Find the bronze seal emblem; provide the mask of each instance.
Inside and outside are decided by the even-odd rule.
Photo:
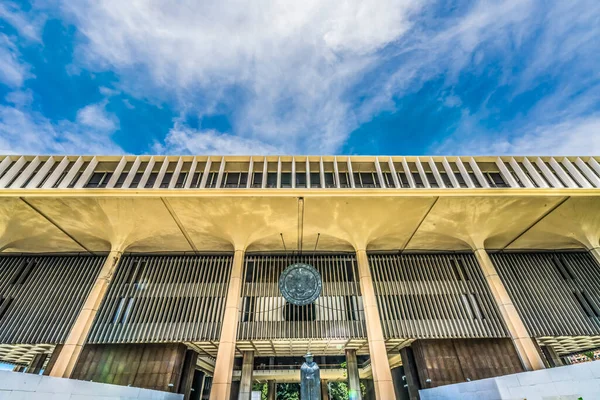
[[[322,287],[321,277],[318,271],[311,265],[303,263],[297,263],[288,266],[283,272],[279,281],[279,289],[286,301],[296,305],[306,305],[312,303],[318,298],[321,293]]]

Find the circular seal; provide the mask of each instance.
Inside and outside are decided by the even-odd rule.
[[[285,299],[290,303],[297,305],[306,305],[314,302],[320,295],[322,288],[322,283],[320,274],[313,266],[303,263],[297,263],[288,266],[283,272],[279,280],[279,289]]]

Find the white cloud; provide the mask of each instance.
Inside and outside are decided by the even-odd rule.
[[[554,155],[596,155],[600,154],[600,115],[596,115],[548,126],[539,126],[530,132],[506,142],[506,144],[499,148],[499,153],[506,154],[531,154]]]
[[[77,111],[76,121],[86,127],[92,128],[104,131],[115,131],[118,127],[118,120],[114,114],[109,114],[105,109],[105,103],[98,104],[94,104],[88,105]]]
[[[449,153],[453,149],[460,149],[459,153],[465,155],[493,154],[504,155],[596,155],[600,154],[600,115],[594,115],[560,123],[538,126],[528,126],[523,129],[521,134],[515,135],[483,135],[485,134],[463,136],[457,135],[444,142],[436,149],[438,153]]]
[[[13,88],[22,86],[24,81],[29,78],[33,77],[29,69],[29,65],[25,63],[21,60],[21,56],[15,43],[14,39],[4,34],[0,33],[0,82],[8,86]]]
[[[9,1],[0,3],[0,19],[5,21],[12,26],[19,32],[20,36],[25,38],[30,41],[41,42],[41,31],[46,19],[45,15],[43,13],[34,15],[22,12],[16,4]]]
[[[465,69],[483,69],[485,56],[494,55],[502,61],[506,83],[517,81],[515,95],[530,88],[535,79],[575,61],[582,81],[597,78],[597,57],[584,57],[595,49],[594,39],[600,35],[598,19],[600,3],[590,0],[548,3],[535,0],[478,1],[455,17],[443,18],[429,14],[428,1],[388,0],[329,2],[310,0],[302,2],[274,1],[204,3],[190,0],[179,2],[177,7],[166,1],[134,1],[103,0],[91,2],[64,2],[63,6],[86,38],[78,51],[79,61],[89,68],[116,69],[121,75],[123,88],[140,97],[176,99],[179,109],[200,117],[227,109],[231,114],[232,130],[226,134],[213,131],[188,129],[181,121],[171,130],[160,147],[163,151],[192,151],[204,146],[182,146],[183,138],[195,143],[195,137],[214,143],[224,152],[239,152],[239,143],[250,149],[271,148],[281,152],[329,153],[339,151],[351,131],[384,110],[393,111],[395,99],[417,89],[427,81],[444,75],[448,89]],[[534,35],[540,37],[523,74],[516,76],[511,72],[516,62],[513,51]],[[366,73],[375,75],[363,90],[361,106],[352,105],[352,88],[363,80]],[[582,86],[578,84],[565,88],[552,103],[567,99]],[[440,101],[451,107],[466,107],[459,97],[452,96]],[[540,118],[539,126],[578,119],[579,114],[552,121]],[[477,129],[474,113],[467,110],[466,114]],[[376,74],[372,72],[386,63],[391,65]]]
[[[78,28],[75,62],[67,68],[73,73],[85,68],[95,71],[114,71],[121,81],[111,88],[99,88],[106,99],[122,92],[157,105],[167,104],[183,115],[154,150],[163,152],[282,153],[338,153],[352,131],[383,111],[394,111],[395,100],[418,89],[427,82],[443,77],[446,82],[438,99],[439,105],[463,110],[463,117],[451,139],[431,145],[431,151],[463,152],[467,147],[478,153],[489,153],[489,148],[498,148],[481,136],[494,134],[495,143],[517,144],[520,137],[547,139],[551,132],[587,132],[593,119],[588,117],[600,100],[598,68],[600,50],[597,39],[600,35],[600,1],[580,0],[547,3],[540,0],[479,0],[467,6],[460,4],[451,18],[439,10],[449,5],[429,0],[347,0],[341,2],[266,0],[244,3],[228,0],[216,3],[182,0],[175,6],[169,1],[120,0],[75,1],[60,0],[63,15]],[[528,91],[547,76],[555,76],[568,68],[574,76],[540,101],[537,106],[512,121],[512,128],[491,132],[481,128],[481,121],[493,111],[484,104],[477,110],[468,110],[468,102],[458,96],[452,87],[462,73],[485,74],[490,56],[496,61],[504,79],[499,84],[515,88],[512,97]],[[23,120],[42,127],[49,137],[56,137],[59,145],[69,132],[80,132],[86,140],[90,132],[99,132],[101,141],[90,140],[90,147],[107,140],[120,122],[105,110],[106,101],[81,108],[74,122],[51,123],[41,115],[27,110],[28,97],[16,90],[4,111],[8,116],[23,113]],[[30,67],[23,63],[13,37],[0,37],[0,80],[17,89],[31,76]],[[45,13],[24,13],[6,2],[0,6],[0,17],[16,28],[20,35],[35,45],[40,42]],[[186,116],[201,117],[226,112],[232,127],[223,133],[212,129],[193,129],[184,123]],[[524,57],[523,44],[533,40],[536,44]],[[81,143],[73,138],[66,141],[75,149]],[[564,137],[562,143],[571,143],[575,150],[578,142]],[[44,140],[40,148],[53,148]],[[109,148],[120,150],[110,141]],[[483,147],[468,147],[475,142]]]
[[[33,111],[22,105],[0,106],[0,154],[90,154],[123,153],[122,149],[115,145],[110,136],[114,131],[115,127],[107,124],[86,125],[85,123],[74,122],[65,120],[53,123],[38,112]],[[84,109],[84,114],[97,105],[92,105],[80,110],[80,114]],[[109,120],[113,117],[107,116]]]
[[[166,139],[165,144],[156,144],[154,150],[159,153],[171,152],[174,153],[211,154],[257,155],[272,154],[281,154],[282,150],[273,146],[257,140],[246,138],[237,137],[232,135],[222,133],[212,129],[202,130],[192,129],[184,125],[180,122],[175,122],[174,126],[169,132]]]
[[[600,77],[597,66],[600,61],[600,26],[597,22],[600,17],[600,3],[592,0],[575,0],[567,2],[542,2],[534,0],[514,0],[490,2],[484,0],[479,2],[466,14],[432,36],[428,33],[416,37],[398,51],[407,58],[389,79],[385,79],[380,86],[374,88],[379,94],[372,97],[362,112],[367,115],[375,114],[378,109],[388,106],[394,97],[416,89],[429,80],[444,76],[446,87],[451,89],[460,73],[472,73],[474,86],[478,72],[485,80],[486,68],[500,69],[502,78],[476,110],[470,110],[460,98],[455,99],[462,109],[462,116],[450,137],[440,143],[431,141],[430,152],[448,154],[516,154],[598,153],[597,107],[600,102]],[[502,110],[488,104],[489,98],[495,95],[495,90],[511,88],[508,102],[544,83],[555,88],[543,94],[532,108],[525,110],[508,120],[503,119]],[[496,116],[496,127],[481,122]],[[491,56],[493,63],[482,62],[484,55]],[[526,52],[522,46],[528,39],[529,45]]]
[[[232,113],[233,135],[248,143],[270,143],[272,147],[287,152],[327,153],[337,151],[358,123],[344,97],[346,90],[362,78],[363,71],[377,61],[376,53],[385,46],[397,40],[411,27],[410,16],[419,9],[423,1],[405,0],[388,0],[329,2],[310,0],[299,2],[265,0],[245,3],[235,1],[203,2],[189,0],[178,2],[176,8],[170,1],[104,1],[87,2],[64,1],[63,6],[86,39],[78,49],[78,58],[89,69],[117,69],[124,89],[143,97],[162,96],[176,99],[180,108],[201,116],[216,112],[225,104]],[[177,141],[167,137],[166,144]]]
[[[29,106],[33,101],[33,92],[28,89],[24,90],[20,90],[9,92],[5,97],[6,103],[12,104],[16,106],[21,107]]]

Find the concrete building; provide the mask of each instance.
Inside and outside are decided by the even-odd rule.
[[[117,156],[3,156],[0,163],[0,360],[32,373],[181,393],[191,399],[248,398],[253,382],[268,382],[272,399],[277,382],[297,382],[302,355],[310,351],[321,366],[323,381],[347,380],[356,391],[362,379],[369,399],[416,398],[418,389],[561,365],[564,356],[600,346],[600,157],[467,157]],[[286,303],[278,289],[278,277],[289,264],[306,261],[320,272],[323,282],[322,294],[313,304],[299,307]]]

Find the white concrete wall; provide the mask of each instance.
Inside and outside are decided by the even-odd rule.
[[[580,398],[584,400],[600,400],[600,361],[594,361],[585,363],[510,375],[438,387],[430,389],[420,390],[421,400],[529,400],[576,400]]]
[[[183,395],[153,390],[75,380],[6,371],[0,371],[0,400],[116,400],[120,399],[137,400],[183,400]]]

